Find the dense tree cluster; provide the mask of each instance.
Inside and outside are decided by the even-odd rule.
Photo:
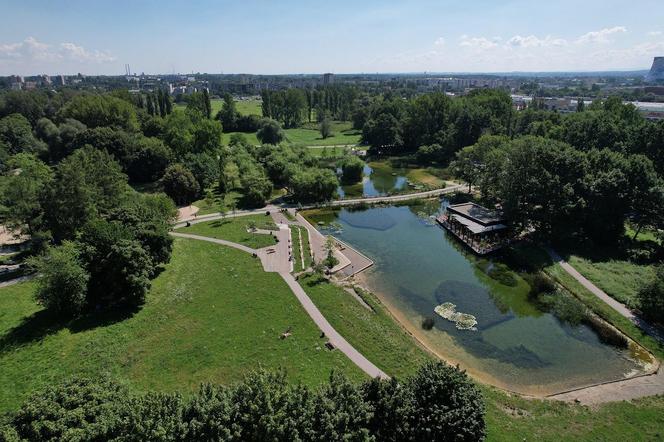
[[[354,124],[358,125],[362,123],[362,140],[371,146],[372,150],[384,154],[415,153],[422,145],[427,147],[427,159],[445,163],[453,158],[455,152],[464,147],[475,143],[484,132],[496,134],[507,134],[512,114],[511,98],[507,94],[494,90],[477,90],[465,96],[453,99],[442,93],[435,93],[418,96],[410,100],[404,100],[399,97],[386,96],[372,103],[364,115],[354,115]]]
[[[164,135],[170,126],[159,117],[147,115],[131,94],[119,92],[104,95],[84,94],[71,95],[36,92],[8,93],[0,97],[0,146],[7,155],[0,155],[2,162],[0,181],[0,223],[31,236],[33,258],[29,262],[38,274],[36,297],[44,306],[65,316],[74,316],[102,308],[141,304],[158,267],[170,259],[172,240],[167,232],[175,213],[174,203],[163,194],[143,195],[132,190],[127,183],[153,181],[162,177],[164,171],[177,157]],[[206,152],[218,148],[209,138],[221,134],[220,130],[192,130],[188,148]],[[140,130],[145,126],[152,132],[148,135]]]
[[[149,393],[139,396],[129,393],[126,388],[106,378],[100,380],[74,379],[34,395],[16,412],[7,417],[5,425],[0,427],[0,436],[10,440],[46,441],[51,440],[91,440],[216,441],[327,441],[350,440],[405,441],[477,441],[485,439],[484,402],[481,394],[464,372],[441,363],[428,363],[405,382],[372,380],[356,386],[340,374],[332,374],[328,383],[318,389],[289,385],[283,372],[272,373],[263,371],[251,373],[240,383],[231,387],[204,385],[186,401],[178,394]]]
[[[244,195],[246,204],[250,206],[262,206],[275,187],[279,188],[283,187],[288,190],[293,200],[299,202],[318,202],[332,199],[339,184],[338,178],[332,170],[321,167],[317,159],[311,156],[308,149],[283,145],[272,145],[252,146],[241,136],[235,136],[231,141],[230,151],[227,157],[223,160],[224,165],[219,187],[225,191],[236,190],[241,190]]]
[[[541,137],[527,136],[513,139],[497,136],[487,136],[480,139],[475,145],[465,148],[458,153],[453,167],[457,174],[471,184],[477,184],[486,200],[499,203],[514,225],[522,229],[534,228],[539,234],[553,240],[573,236],[589,238],[595,242],[604,244],[616,242],[624,233],[624,223],[629,216],[640,226],[662,227],[664,223],[664,184],[655,171],[652,161],[640,154],[625,154],[609,149],[581,151],[563,142]]]
[[[350,121],[354,109],[358,106],[359,91],[354,87],[345,85],[327,85],[322,87],[304,89],[292,88],[278,91],[266,90],[261,91],[263,116],[271,118],[283,123],[286,128],[298,127],[303,121],[313,122],[315,117],[317,122],[322,122],[326,117],[344,121]]]

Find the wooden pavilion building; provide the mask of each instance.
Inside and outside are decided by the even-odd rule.
[[[492,210],[471,202],[448,205],[443,214],[437,217],[437,222],[463,242],[477,254],[484,255],[499,249],[507,243],[509,230],[505,219],[500,212]]]

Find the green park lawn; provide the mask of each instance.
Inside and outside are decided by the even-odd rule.
[[[237,381],[246,372],[260,365],[269,369],[284,367],[291,381],[314,385],[322,384],[333,367],[360,381],[365,376],[339,352],[325,350],[318,330],[306,315],[286,285],[277,274],[263,272],[257,260],[246,253],[229,248],[196,240],[176,239],[173,258],[153,284],[144,306],[136,313],[125,318],[98,318],[94,321],[83,319],[64,324],[49,321],[32,298],[34,284],[29,282],[0,289],[0,411],[12,410],[32,391],[76,374],[95,376],[109,374],[137,391],[180,391],[185,395],[203,382],[227,383]],[[526,399],[480,384],[486,398],[488,441],[551,440],[657,440],[664,425],[664,396],[589,407],[543,400]],[[372,361],[391,375],[403,376],[414,371],[420,362],[430,358],[393,320],[373,294],[362,293],[375,312],[369,311],[343,290],[326,282],[311,287],[303,277],[300,282],[321,311],[338,331]],[[293,335],[283,341],[278,337],[289,327]]]
[[[245,115],[255,115],[262,116],[262,101],[258,99],[241,100],[235,99],[236,109],[240,114]]]
[[[304,146],[321,146],[344,145],[353,145],[358,144],[360,140],[361,132],[353,129],[350,122],[344,122],[334,121],[332,124],[332,136],[323,139],[318,128],[318,124],[306,124],[298,128],[285,129],[286,142],[293,145]]]
[[[222,143],[227,146],[230,142],[231,136],[234,134],[240,134],[244,136],[251,145],[258,145],[262,144],[258,140],[255,132],[250,133],[238,132],[224,132],[222,135]]]
[[[399,377],[403,377],[412,373],[423,363],[432,358],[395,322],[390,314],[374,295],[362,290],[362,297],[372,310],[365,308],[357,299],[340,287],[326,281],[317,283],[313,277],[300,278],[301,285],[332,326],[343,336],[361,353],[385,372]]]
[[[256,99],[244,100],[235,99],[236,109],[241,115],[255,115],[262,116],[261,101]],[[219,98],[213,98],[210,100],[212,111],[212,115],[215,116],[223,106],[223,99]],[[187,107],[185,102],[180,103],[175,103],[174,109],[184,109]]]
[[[248,371],[260,366],[271,369],[284,367],[291,381],[317,385],[326,380],[333,368],[341,370],[357,381],[365,377],[342,353],[327,351],[317,328],[304,311],[283,280],[275,273],[264,273],[258,260],[238,250],[196,240],[176,239],[172,260],[154,281],[144,306],[134,314],[121,318],[97,316],[94,320],[84,318],[64,324],[51,320],[33,300],[34,283],[27,282],[0,289],[0,412],[14,409],[32,392],[76,374],[95,376],[107,373],[138,391],[156,390],[190,392],[203,382],[227,383],[237,381]],[[279,336],[289,328],[293,334],[283,341]]]
[[[248,216],[231,217],[194,224],[189,227],[184,227],[177,230],[180,233],[194,234],[213,238],[222,239],[242,244],[251,248],[258,249],[276,244],[274,237],[272,235],[257,233],[252,233],[247,231],[250,223],[254,222],[257,228],[271,230],[276,229],[276,225],[269,216],[263,215],[246,215]]]

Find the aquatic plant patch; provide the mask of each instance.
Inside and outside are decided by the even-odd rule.
[[[434,311],[440,316],[455,323],[457,329],[462,330],[471,330],[476,331],[477,322],[476,317],[470,314],[459,312],[456,311],[456,305],[450,302],[446,302],[434,308]]]

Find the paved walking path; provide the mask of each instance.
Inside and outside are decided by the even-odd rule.
[[[291,274],[282,272],[280,274],[289,286],[311,318],[312,318],[321,331],[323,331],[333,345],[346,355],[361,369],[366,373],[373,378],[378,377],[386,380],[390,377],[372,363],[360,353],[337,332],[321,313],[300,285]]]
[[[664,394],[664,369],[660,366],[658,372],[654,374],[588,387],[564,393],[549,396],[548,398],[551,399],[569,402],[578,402],[585,405],[589,405],[626,400],[630,400],[653,395]]]
[[[0,282],[0,288],[6,287],[33,279],[36,275],[24,275],[26,276],[22,276],[2,282]]]
[[[624,317],[628,319],[647,334],[659,341],[660,343],[664,343],[664,335],[662,331],[642,319],[623,304],[613,298],[599,288],[586,278],[567,262],[557,253],[552,249],[547,246],[546,251],[555,263],[559,264],[563,269],[575,279],[585,288],[593,294],[611,307]]]
[[[334,200],[322,206],[342,206],[359,204],[364,203],[383,203],[405,201],[413,199],[428,198],[454,192],[465,188],[467,186],[460,184],[455,184],[447,187],[428,191],[397,195],[377,197],[369,197],[339,200]],[[239,210],[233,213],[222,214],[218,212],[199,216],[179,219],[175,227],[183,227],[188,222],[192,224],[228,217],[233,217],[249,215],[253,214],[277,211],[286,206],[279,206],[270,204],[264,207],[250,210]],[[300,208],[305,209],[319,207],[316,205],[307,205]]]
[[[390,377],[372,363],[359,352],[338,333],[326,319],[318,309],[300,285],[289,272],[288,270],[278,270],[279,275],[282,277],[292,291],[307,313],[319,328],[327,337],[332,345],[343,353],[354,363],[367,374],[372,377],[379,377],[387,380]],[[267,272],[267,268],[266,256],[262,252],[271,247],[256,250],[243,245],[224,240],[196,235],[172,232],[171,235],[178,237],[206,241],[227,246],[249,253],[255,254],[260,258],[264,268]],[[280,257],[290,266],[287,255]]]
[[[658,372],[654,374],[641,376],[633,378],[579,389],[564,393],[549,396],[550,399],[566,401],[577,401],[586,405],[634,399],[641,397],[660,394],[664,394],[664,370],[660,364]],[[636,315],[623,304],[615,300],[582,275],[551,248],[545,248],[550,257],[585,288],[626,318],[633,322],[645,332],[661,342],[664,342],[660,331],[644,321]]]

